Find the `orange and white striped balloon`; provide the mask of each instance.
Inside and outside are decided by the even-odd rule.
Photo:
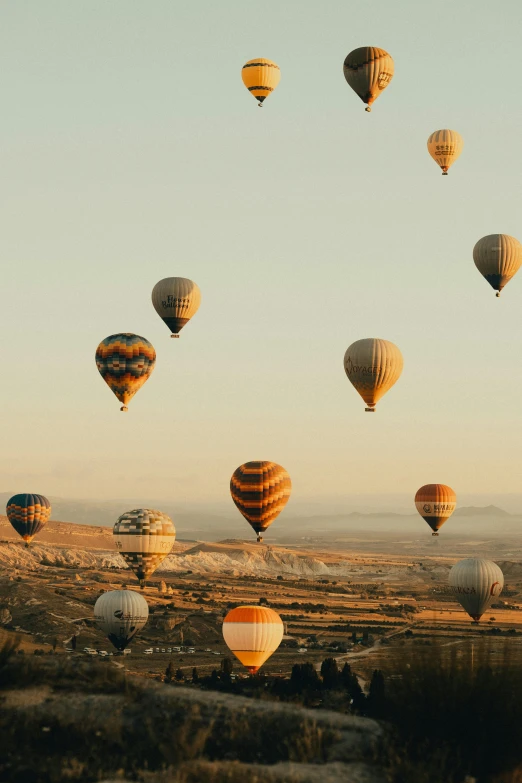
[[[447,485],[441,484],[428,484],[423,486],[416,492],[415,499],[415,504],[418,512],[431,528],[433,536],[437,536],[439,530],[442,526],[453,513],[456,507],[457,498],[453,489]]]
[[[225,618],[223,624],[223,635],[225,642],[231,651],[248,670],[251,674],[255,674],[259,669],[277,649],[282,641],[284,630],[283,622],[278,614],[268,607],[256,606],[240,606],[230,611]]]

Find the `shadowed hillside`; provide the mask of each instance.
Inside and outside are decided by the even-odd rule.
[[[106,662],[74,662],[50,658],[36,661],[15,655],[9,661],[0,661],[0,727],[4,748],[0,761],[0,780],[30,783],[57,783],[62,780],[87,782],[122,775],[149,783],[195,783],[203,780],[216,783],[254,783],[310,783],[385,783],[373,762],[382,731],[374,721],[325,711],[319,713],[288,705],[187,688],[161,685],[131,677]]]

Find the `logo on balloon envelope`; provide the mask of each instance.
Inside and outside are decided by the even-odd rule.
[[[431,511],[431,505],[429,504],[424,504],[423,507],[423,511],[427,514],[429,514]]]
[[[188,306],[190,303],[190,299],[183,297],[176,297],[172,295],[168,295],[166,300],[162,300],[161,304],[163,308],[174,308],[180,306]]]
[[[376,375],[379,371],[379,367],[373,366],[358,365],[354,365],[349,355],[346,360],[346,371],[349,375],[355,373],[360,373],[364,375]]]
[[[497,581],[492,584],[490,591],[490,595],[496,597],[494,596],[498,596],[501,593],[502,589],[499,582]]]
[[[455,594],[473,595],[477,592],[475,588],[473,587],[451,586],[453,587],[451,588]]]

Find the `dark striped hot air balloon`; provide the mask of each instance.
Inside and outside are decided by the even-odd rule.
[[[366,111],[370,112],[373,103],[390,83],[394,74],[394,62],[391,56],[384,50],[376,47],[367,46],[358,48],[349,53],[345,59],[343,67],[344,76],[349,86],[353,89],[363,102],[367,104]]]
[[[136,509],[124,513],[114,525],[113,532],[117,548],[129,566],[136,575],[142,588],[146,579],[151,576],[161,563],[169,554],[174,544],[175,538],[175,528],[169,516],[160,511],[148,509]]]
[[[516,238],[506,234],[492,234],[484,237],[477,242],[473,250],[473,256],[476,267],[493,289],[497,291],[496,297],[499,297],[502,290],[516,273],[522,265],[522,246]]]
[[[123,405],[120,410],[127,411],[127,404],[148,379],[154,369],[156,358],[155,349],[149,341],[138,335],[130,333],[118,333],[105,338],[98,346],[95,357],[98,370],[106,383]]]
[[[180,277],[171,277],[160,280],[154,287],[152,293],[152,302],[156,311],[170,330],[172,338],[177,338],[181,330],[197,311],[201,301],[201,293],[199,287],[192,280]]]
[[[280,67],[274,62],[265,58],[255,58],[244,65],[242,69],[242,79],[245,86],[258,102],[259,107],[262,107],[264,101],[278,85],[280,80]]]
[[[28,546],[34,536],[41,531],[49,519],[51,512],[51,505],[48,499],[42,495],[34,494],[17,494],[8,501],[6,508],[6,514],[11,524],[18,534],[21,536]]]
[[[285,469],[276,463],[268,461],[252,461],[242,465],[236,469],[231,478],[230,485],[231,496],[238,509],[249,523],[256,533],[258,542],[262,541],[262,534],[272,523],[284,508],[289,500],[291,491],[291,478]]]

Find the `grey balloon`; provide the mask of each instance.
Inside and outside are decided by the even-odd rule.
[[[123,651],[130,641],[144,626],[148,620],[149,610],[146,600],[138,593],[132,590],[120,590],[104,593],[98,598],[94,607],[94,618],[97,625],[107,636],[118,651]]]
[[[504,576],[498,565],[491,561],[477,558],[469,558],[458,562],[449,572],[449,584],[455,596],[469,615],[478,622],[493,600],[499,596],[504,586]]]

